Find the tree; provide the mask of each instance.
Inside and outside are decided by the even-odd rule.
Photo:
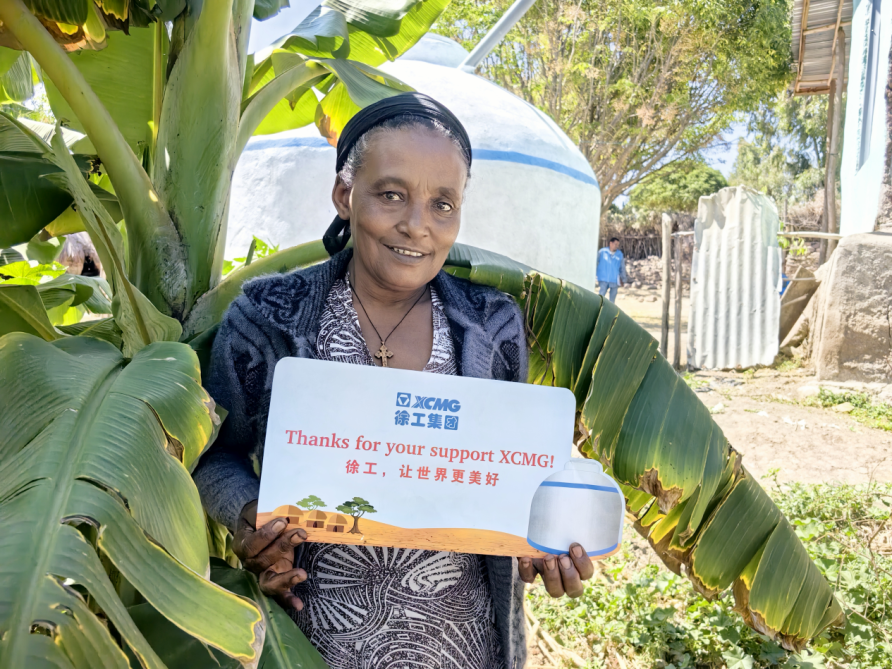
[[[0,116],[0,249],[57,232],[63,214],[89,234],[108,277],[107,318],[56,327],[47,310],[100,296],[97,287],[60,275],[53,284],[4,281],[0,286],[0,459],[0,518],[6,537],[0,549],[5,576],[0,586],[0,665],[86,667],[99,657],[106,667],[129,667],[125,647],[146,667],[160,667],[168,644],[158,620],[241,664],[256,666],[263,646],[285,666],[324,667],[324,663],[295,626],[267,625],[262,610],[269,610],[252,575],[246,575],[256,605],[210,582],[209,540],[221,545],[219,527],[208,527],[190,471],[213,440],[223,415],[201,386],[200,358],[204,359],[223,311],[248,277],[320,262],[326,255],[320,243],[275,253],[220,277],[232,170],[251,136],[315,123],[332,143],[356,109],[408,88],[374,67],[410,48],[427,30],[449,0],[339,0],[317,10],[264,54],[247,54],[250,22],[276,13],[288,0],[0,0],[0,102],[25,102],[39,73],[55,118],[86,136],[81,139],[59,126],[36,130],[7,113]],[[150,612],[129,611],[144,597]],[[204,647],[196,657],[217,666]],[[3,264],[20,258],[3,252]]]
[[[263,18],[278,9],[278,0],[149,0],[0,1],[0,44],[28,50],[48,87],[54,115],[87,135],[68,146],[60,125],[48,140],[10,116],[0,114],[0,246],[18,245],[51,228],[70,209],[93,241],[108,276],[109,318],[55,327],[47,312],[67,300],[95,297],[93,286],[0,283],[0,522],[5,534],[0,546],[0,662],[5,666],[83,667],[100,657],[107,667],[129,667],[125,648],[145,667],[184,667],[258,664],[261,648],[268,665],[322,667],[324,663],[295,626],[280,624],[251,574],[210,568],[208,542],[225,543],[226,530],[206,520],[189,473],[217,434],[222,414],[201,385],[201,368],[223,313],[248,278],[320,263],[327,255],[319,241],[283,250],[219,276],[232,165],[252,134],[313,123],[333,142],[354,110],[404,86],[373,67],[411,47],[440,13],[446,1],[339,0],[315,12],[269,53],[252,58],[245,53],[250,15]],[[572,389],[577,398],[579,441],[586,456],[599,458],[622,484],[630,513],[663,560],[710,598],[732,587],[745,621],[793,649],[843,618],[839,604],[787,521],[744,468],[705,408],[656,351],[651,336],[602,298],[492,253],[455,245],[446,270],[513,295],[525,315],[532,342],[531,380]],[[375,510],[363,499],[345,502],[355,519]],[[177,653],[184,643],[197,654]]]
[[[741,139],[738,144],[738,154],[728,181],[732,185],[744,185],[767,194],[779,203],[783,201],[794,204],[810,201],[824,184],[826,161],[827,96],[789,97],[782,95],[762,105],[748,116],[747,129],[753,140]]]
[[[370,505],[368,501],[355,496],[352,500],[348,500],[335,509],[349,515],[354,518],[354,523],[349,533],[359,533],[358,524],[358,520],[367,513],[376,513],[377,511]]]
[[[673,162],[689,159],[720,139],[739,112],[755,109],[759,102],[783,89],[789,79],[790,37],[787,0],[733,0],[729,2],[704,3],[694,0],[666,3],[659,0],[539,0],[480,66],[481,74],[497,82],[551,115],[576,143],[592,165],[602,191],[602,215],[618,197],[649,174]],[[451,5],[434,29],[472,48],[499,17],[509,2],[477,0]]]
[[[309,510],[314,510],[325,506],[325,502],[315,495],[311,495],[295,503],[295,505],[302,508]]]
[[[629,204],[638,209],[654,211],[672,211],[692,213],[696,212],[700,197],[710,195],[727,186],[727,181],[719,171],[710,167],[700,160],[691,160],[678,162],[651,174],[633,187],[629,195]]]

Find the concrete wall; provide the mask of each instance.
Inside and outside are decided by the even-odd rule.
[[[885,90],[888,77],[889,52],[892,47],[892,0],[882,0],[879,36],[879,54],[875,76],[876,84],[869,145],[865,158],[862,162],[862,122],[865,112],[864,105],[867,80],[868,47],[870,32],[870,20],[873,6],[871,0],[855,0],[851,37],[851,47],[848,68],[848,80],[843,152],[841,168],[841,206],[840,233],[844,235],[872,232],[875,225],[883,175],[886,140],[886,107]]]

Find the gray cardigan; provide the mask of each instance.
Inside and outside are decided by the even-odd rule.
[[[204,383],[214,400],[230,412],[215,443],[201,460],[193,475],[205,508],[212,517],[234,531],[241,508],[258,497],[260,471],[275,363],[283,357],[315,358],[319,324],[327,296],[335,280],[343,275],[353,252],[348,248],[324,263],[286,274],[260,277],[244,284],[244,293],[228,308],[213,346],[210,373]],[[522,315],[513,299],[497,290],[457,279],[441,271],[433,281],[451,328],[460,375],[523,383],[527,376],[527,352]],[[523,585],[518,576],[515,558],[485,556],[506,669],[521,669],[526,659],[525,630],[523,614]]]

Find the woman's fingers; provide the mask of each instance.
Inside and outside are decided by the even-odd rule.
[[[538,573],[531,558],[518,558],[518,570],[521,580],[527,583],[533,583]]]
[[[250,558],[258,554],[272,543],[287,527],[287,521],[283,518],[269,523],[256,530],[244,515],[239,518],[237,530],[234,536],[233,549],[237,556],[244,562],[246,558]]]
[[[571,598],[576,598],[583,594],[584,588],[580,575],[572,559],[566,554],[559,556],[558,561],[561,574],[562,583],[565,594]]]
[[[540,569],[544,585],[549,595],[553,597],[561,597],[564,593],[561,570],[559,563],[555,556],[549,556],[543,559],[541,569]]]
[[[258,579],[261,589],[267,596],[283,596],[290,592],[291,588],[306,580],[307,576],[305,570],[297,568],[285,572],[279,573],[272,569],[269,569],[261,573]]]
[[[584,548],[579,543],[575,543],[570,546],[569,554],[573,562],[580,577],[584,581],[590,579],[594,573],[594,565],[592,561],[588,556]]]
[[[249,549],[261,545],[259,552],[248,552],[248,556],[243,559],[243,564],[246,569],[255,573],[261,573],[281,560],[286,559],[293,561],[294,548],[306,539],[306,532],[300,528],[289,531],[279,532],[272,531],[252,544],[245,544]],[[258,529],[256,534],[260,534],[267,526]],[[281,522],[277,521],[268,525],[276,524]],[[288,525],[283,520],[283,525]]]

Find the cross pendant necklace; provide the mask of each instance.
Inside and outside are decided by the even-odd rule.
[[[387,348],[385,342],[381,341],[381,346],[378,351],[374,355],[375,357],[381,359],[383,367],[388,367],[387,359],[393,357],[393,353]]]
[[[417,299],[390,332],[387,336],[382,338],[377,328],[372,321],[355,288],[350,281],[348,276],[348,284],[350,287],[365,315],[379,339],[381,343],[380,347],[373,357],[380,359],[382,367],[389,367],[388,363],[388,359],[393,357],[394,353],[386,346],[386,342],[389,338],[402,323],[426,293],[424,289]]]

